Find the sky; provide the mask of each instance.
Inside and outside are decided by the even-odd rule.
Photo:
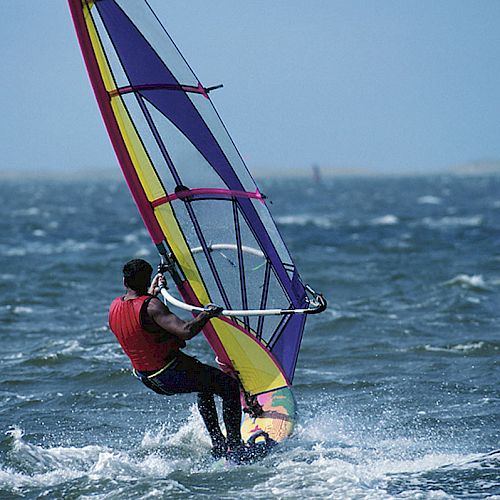
[[[149,0],[152,6],[205,87],[223,83],[225,87],[210,94],[212,99],[250,169],[292,170],[318,165],[322,168],[367,169],[378,172],[428,172],[477,161],[500,159],[500,0],[298,0],[206,1]],[[0,125],[1,141],[0,170],[20,172],[62,170],[69,172],[88,169],[117,170],[116,160],[93,96],[65,0],[0,0],[0,52],[2,88],[0,95]]]

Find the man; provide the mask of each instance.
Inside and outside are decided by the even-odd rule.
[[[198,334],[210,319],[219,315],[222,309],[212,305],[190,321],[183,321],[171,312],[156,296],[166,279],[159,273],[151,283],[153,267],[143,259],[133,259],[123,266],[123,280],[126,290],[126,295],[115,299],[110,306],[109,317],[110,327],[123,349],[130,359],[136,375],[147,387],[160,394],[169,395],[194,392],[198,393],[198,407],[212,441],[212,454],[216,459],[229,454],[244,453],[240,432],[241,416],[240,392],[237,380],[216,368],[204,364],[180,351],[186,346],[186,342]],[[214,398],[214,393],[223,399],[223,418],[227,433],[227,440],[223,435],[220,428]]]

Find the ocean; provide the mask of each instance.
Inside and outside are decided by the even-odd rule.
[[[107,326],[107,308],[114,297],[122,293],[121,267],[129,258],[142,257],[157,265],[157,256],[123,180],[2,180],[0,190],[0,498],[128,499],[167,498],[197,499],[268,498],[397,499],[500,498],[500,176],[437,176],[325,179],[319,183],[302,179],[264,179],[259,182],[304,281],[325,294],[330,306],[325,313],[308,319],[294,381],[299,416],[295,434],[266,459],[251,465],[220,467],[210,459],[208,438],[195,407],[195,395],[160,397],[132,378],[128,362]],[[213,364],[213,356],[201,334],[190,342],[185,351]]]

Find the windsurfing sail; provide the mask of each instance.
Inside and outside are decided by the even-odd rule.
[[[266,205],[266,200],[256,185],[214,107],[208,93],[216,87],[206,88],[199,81],[146,1],[138,0],[69,0],[70,9],[90,79],[109,135],[128,185],[149,233],[176,285],[181,297],[177,298],[164,289],[163,294],[171,302],[195,313],[211,302],[223,306],[224,316],[212,319],[203,332],[220,362],[237,375],[246,393],[254,395],[291,385],[307,314],[324,310],[326,302],[304,285]]]

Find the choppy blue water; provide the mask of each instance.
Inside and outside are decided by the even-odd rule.
[[[259,464],[220,469],[209,460],[209,443],[190,395],[162,399],[131,378],[127,362],[106,326],[108,302],[121,292],[120,268],[125,260],[138,256],[157,262],[155,252],[123,182],[2,181],[0,188],[0,415],[0,498],[13,498],[271,498],[500,498],[500,428],[500,176],[464,178],[448,177],[327,180],[319,185],[291,179],[261,183],[282,233],[306,281],[326,294],[330,304],[328,312],[309,319],[294,383],[300,412],[296,435]],[[213,358],[201,335],[192,341],[187,351],[208,362]]]

